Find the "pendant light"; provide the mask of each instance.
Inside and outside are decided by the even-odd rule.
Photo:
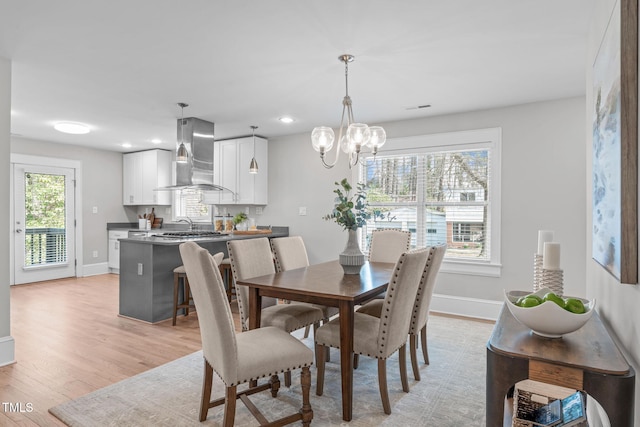
[[[181,126],[181,138],[180,143],[177,149],[176,156],[176,162],[181,163],[187,163],[189,154],[184,143],[184,108],[190,106],[185,103],[178,103],[177,105],[182,109]]]
[[[250,164],[249,173],[252,174],[257,174],[258,172],[258,166],[257,162],[255,158],[255,130],[259,127],[255,126],[250,126],[253,132],[253,157]]]

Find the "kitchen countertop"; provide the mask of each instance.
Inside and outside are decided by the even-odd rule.
[[[275,238],[289,236],[288,227],[272,227],[272,233],[266,234],[236,234],[232,233],[201,237],[169,238],[158,235],[150,236],[134,236],[119,239],[119,241],[131,243],[157,245],[178,245],[187,241],[202,242],[225,242],[231,240],[248,239],[260,237]],[[175,231],[185,231],[187,230],[155,229],[149,231],[161,233]]]

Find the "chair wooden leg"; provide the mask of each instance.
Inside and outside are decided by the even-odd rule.
[[[179,279],[178,274],[174,273],[174,291],[173,295],[174,299],[173,310],[173,316],[172,325],[175,326],[176,324],[177,313],[178,297]]]
[[[276,398],[280,387],[280,383],[278,375],[272,375],[270,381],[271,391],[272,397]],[[286,379],[286,374],[289,373],[289,382],[291,378],[290,375],[290,371],[289,371],[285,373],[285,377]]]
[[[400,374],[402,385],[403,391],[409,392],[409,387],[407,378],[406,355],[406,343],[399,348],[399,355],[398,357],[400,370]]]
[[[302,420],[302,425],[306,427],[310,426],[311,421],[313,417],[313,412],[310,403],[311,374],[310,373],[309,367],[303,367],[301,373],[301,384],[303,403],[301,410]]]
[[[415,381],[420,381],[420,377],[419,368],[417,360],[417,344],[418,336],[415,334],[410,334],[410,346],[409,344],[411,362]]]
[[[212,388],[213,370],[209,364],[204,358],[204,372],[203,381],[201,402],[199,419],[201,423],[206,420],[208,412],[210,405],[211,392]]]
[[[359,354],[354,353],[353,366],[353,368],[354,370],[358,368],[359,356]]]
[[[324,346],[320,345],[321,344],[316,344],[316,349],[315,347],[316,352],[317,374],[317,382],[316,395],[322,396],[323,392],[324,379],[325,367],[325,351]]]
[[[308,338],[310,330],[310,326],[308,324],[305,328],[305,330],[303,338]]]
[[[291,371],[286,371],[285,373],[284,371],[284,375],[285,385],[287,387],[291,387]]]
[[[189,311],[190,295],[190,290],[188,280],[186,276],[183,277],[184,298],[184,304],[186,305],[184,309],[185,310],[184,315],[187,316],[189,315]]]
[[[387,384],[386,359],[378,359],[378,369],[379,389],[384,411],[387,415],[391,414],[391,410],[389,398],[388,393]]]
[[[236,405],[237,393],[236,386],[231,386],[226,388],[225,405],[223,423],[224,427],[233,427],[235,419]]]
[[[421,329],[421,333],[422,351],[425,363],[425,364],[429,365],[429,360],[427,348],[427,326],[425,323],[425,326]]]

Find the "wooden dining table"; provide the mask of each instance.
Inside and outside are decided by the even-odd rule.
[[[332,261],[238,281],[236,285],[246,285],[249,289],[249,329],[260,328],[262,296],[338,307],[340,323],[340,353],[343,420],[348,421],[352,420],[353,384],[353,352],[354,314],[355,306],[363,303],[385,291],[390,280],[395,265],[388,263],[365,263],[358,275],[344,273],[338,261]]]

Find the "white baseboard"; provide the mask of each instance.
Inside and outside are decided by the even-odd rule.
[[[447,295],[437,294],[433,294],[429,311],[488,320],[497,320],[503,301],[486,300],[480,299]]]
[[[83,265],[82,275],[81,277],[91,276],[95,275],[106,274],[110,272],[108,266],[108,262],[102,262],[104,263],[88,264]]]
[[[0,366],[3,366],[15,363],[15,342],[12,336],[8,336],[0,338]]]

